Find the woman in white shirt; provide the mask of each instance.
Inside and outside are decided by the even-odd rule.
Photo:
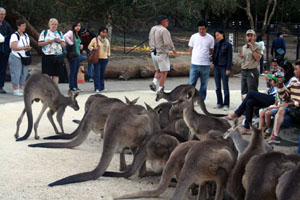
[[[10,68],[11,80],[13,87],[13,95],[19,96],[23,96],[24,85],[27,77],[28,75],[28,65],[30,64],[23,64],[21,60],[22,56],[24,58],[29,58],[28,53],[31,49],[29,36],[25,33],[26,25],[26,21],[22,19],[18,19],[16,23],[17,27],[18,28],[16,32],[11,35],[10,42],[11,52],[9,58],[9,64]]]
[[[264,42],[262,39],[262,37],[260,34],[258,37],[257,35],[256,43],[260,46],[261,52],[260,67],[260,74],[263,75],[264,69],[264,57],[263,55],[265,47]]]

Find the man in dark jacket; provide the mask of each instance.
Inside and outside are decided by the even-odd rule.
[[[9,44],[10,37],[13,32],[13,31],[10,24],[6,21],[3,19],[5,19],[6,11],[4,8],[0,7],[0,32],[3,36],[5,38],[4,42],[0,44],[0,92],[1,94],[5,94],[6,92],[3,88],[4,86],[6,74],[6,70],[8,62],[8,58],[10,53],[10,49]]]
[[[283,33],[281,32],[280,31],[277,35],[277,36],[273,41],[272,43],[271,54],[273,56],[275,52],[275,57],[279,56],[284,57],[284,56],[286,52],[286,46],[285,41],[283,37]]]

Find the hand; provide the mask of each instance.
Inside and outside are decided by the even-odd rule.
[[[80,48],[81,51],[83,49],[83,45],[81,43]]]
[[[63,42],[62,41],[60,38],[56,38],[55,41],[59,43]]]
[[[173,51],[175,58],[179,56],[178,55],[177,51]]]
[[[25,49],[27,51],[32,49],[32,47],[30,46],[26,46]]]
[[[83,55],[87,55],[87,53],[84,49],[82,52]]]
[[[93,50],[98,50],[98,47],[94,47]]]
[[[212,61],[213,60],[212,56],[209,56],[209,60]]]
[[[243,56],[241,52],[238,52],[238,56],[242,58],[243,58]]]
[[[229,76],[231,71],[230,70],[226,70],[225,74],[227,75],[225,76]]]
[[[253,51],[253,44],[250,42],[247,43],[251,51]]]
[[[49,40],[48,39],[47,44],[51,44],[55,41],[53,40]]]

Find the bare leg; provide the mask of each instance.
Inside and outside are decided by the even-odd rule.
[[[265,113],[266,113],[263,109],[259,114],[259,129],[262,129],[264,127],[265,121]]]
[[[20,125],[22,122],[22,120],[24,116],[25,112],[25,107],[17,121],[17,129],[15,135],[14,135],[16,139],[19,138],[19,129]]]
[[[34,124],[35,138],[35,139],[39,139],[39,137],[37,131],[38,125],[41,118],[47,108],[47,107],[44,103],[41,111],[35,123]]]
[[[273,135],[277,136],[279,135],[280,127],[282,124],[284,120],[285,111],[284,108],[280,107],[276,115],[275,114],[274,126],[273,131]]]
[[[13,86],[13,90],[17,90],[18,89],[18,85],[16,84],[12,84]]]
[[[52,76],[52,79],[57,85],[59,81],[59,77],[57,76]]]
[[[62,132],[60,133],[65,134],[63,127],[63,123],[62,118],[64,114],[65,110],[65,106],[64,108],[60,108],[57,113],[56,118],[58,122]]]
[[[271,112],[269,111],[268,110],[265,114],[266,128],[270,128],[271,124]]]
[[[161,76],[159,80],[159,86],[162,87],[164,86],[168,72],[169,71],[164,71],[166,72],[160,72]]]
[[[47,114],[47,116],[54,129],[56,134],[58,134],[58,130],[53,120],[53,116],[54,112],[55,111],[49,110]]]
[[[23,91],[24,89],[24,85],[20,85],[20,87]]]
[[[161,75],[160,71],[156,71],[154,77],[155,78],[159,80],[161,76]]]

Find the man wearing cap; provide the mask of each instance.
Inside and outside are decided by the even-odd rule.
[[[150,85],[150,89],[154,91],[156,91],[156,86],[159,80],[159,87],[157,91],[158,92],[162,92],[164,88],[164,85],[166,80],[167,74],[170,69],[169,53],[171,50],[174,54],[176,58],[177,57],[177,53],[173,44],[170,33],[167,29],[169,21],[168,22],[168,17],[165,15],[161,15],[158,19],[158,25],[152,27],[149,34],[149,44],[151,52],[151,56],[156,70],[153,81]]]
[[[201,82],[199,91],[201,95],[203,100],[205,100],[206,96],[208,81],[209,81],[210,65],[210,55],[211,57],[213,53],[214,43],[214,38],[208,32],[207,34],[207,29],[208,25],[205,21],[202,21],[198,22],[198,33],[193,34],[190,39],[189,42],[189,49],[191,56],[191,63],[189,75],[189,84],[195,86],[196,86],[198,78],[200,77]]]
[[[256,45],[255,39],[256,35],[254,30],[251,29],[246,32],[246,38],[247,44],[245,44],[242,48],[242,52],[238,52],[238,56],[242,58],[243,60],[241,64],[242,72],[241,85],[241,89],[242,99],[244,98],[246,94],[250,91],[258,91],[259,77],[259,73],[258,68],[260,67],[261,49],[257,43]]]

